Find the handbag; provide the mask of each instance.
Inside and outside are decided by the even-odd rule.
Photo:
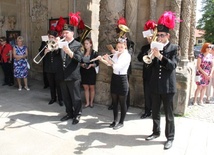
[[[96,66],[95,69],[97,75],[99,72],[99,66]]]
[[[27,68],[30,69],[30,65],[27,60],[28,59],[25,59],[27,63]]]
[[[201,75],[196,75],[195,78],[195,82],[200,82],[201,80]]]

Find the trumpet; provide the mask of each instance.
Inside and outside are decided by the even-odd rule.
[[[49,51],[53,52],[55,50],[59,49],[59,42],[61,42],[65,40],[65,38],[61,39],[59,37],[55,40],[49,40],[46,45],[46,46],[43,47],[42,50],[41,49],[35,57],[34,57],[33,61],[37,64],[38,64],[42,61],[46,54],[45,54],[38,60],[36,60],[39,55],[43,52],[43,50],[47,48]]]
[[[151,48],[147,53],[149,54],[144,56],[143,57],[143,61],[147,64],[151,64],[153,59],[154,59],[153,51],[151,51]],[[156,33],[157,35],[157,27],[155,27],[155,29],[153,33],[153,36],[151,42],[153,42],[157,40]]]

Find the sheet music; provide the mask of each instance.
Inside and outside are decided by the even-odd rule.
[[[68,42],[66,41],[62,41],[64,42],[59,41],[58,44],[59,48],[63,48],[64,46],[68,47]]]
[[[153,41],[152,43],[151,41],[151,49],[156,48],[161,51],[162,49],[163,51],[163,43]]]
[[[49,39],[48,35],[43,35],[45,36],[41,36],[42,41],[46,41],[45,42],[49,40]]]
[[[153,36],[153,30],[149,30],[151,29],[144,31],[142,33],[145,39],[146,38],[152,36]]]

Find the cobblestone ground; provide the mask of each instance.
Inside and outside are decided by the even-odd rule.
[[[214,123],[214,98],[212,98],[209,104],[205,103],[205,100],[203,105],[195,105],[197,106],[191,105],[187,107],[186,115],[184,117],[200,120],[201,120]]]

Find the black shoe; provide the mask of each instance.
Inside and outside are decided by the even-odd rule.
[[[49,104],[49,105],[54,103],[55,101],[56,103],[56,99],[51,99],[48,104]]]
[[[159,137],[161,135],[159,134],[152,134],[145,139],[146,141],[147,139],[147,141],[155,139]]]
[[[72,124],[75,125],[79,123],[80,119],[80,115],[79,115],[73,119]]]
[[[61,118],[60,121],[65,121],[69,119],[73,119],[73,116],[67,114],[67,115]]]
[[[108,126],[111,128],[115,127],[116,123],[114,122],[113,122]]]
[[[142,114],[140,118],[142,118],[140,119],[146,118],[151,116],[151,113],[146,113]]]
[[[113,110],[113,105],[111,104],[108,108],[108,110]]]
[[[3,83],[2,86],[9,85],[7,83]]]
[[[58,101],[59,105],[62,106],[63,106],[63,101]]]
[[[173,143],[173,141],[171,140],[166,140],[168,141],[164,144],[164,148],[165,150],[171,148]]]
[[[116,130],[124,126],[122,123],[118,123],[115,127],[112,128],[115,130]]]
[[[50,86],[46,85],[43,87],[45,89],[49,87]]]
[[[10,82],[9,86],[13,86],[15,84],[11,83]]]

